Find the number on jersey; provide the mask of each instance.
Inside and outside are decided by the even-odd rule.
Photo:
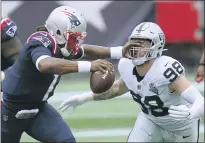
[[[143,112],[147,114],[149,114],[149,110],[152,115],[156,117],[168,115],[168,109],[167,107],[163,107],[164,104],[158,96],[159,95],[149,96],[145,96],[144,100],[142,100],[142,97],[140,95],[136,94],[132,91],[129,92],[132,94],[134,101],[138,102],[141,106]]]
[[[42,101],[46,101],[48,99],[49,95],[54,89],[54,88],[56,85],[57,84],[59,75],[55,74],[53,80],[50,85],[47,91],[42,100]]]
[[[163,77],[167,77],[165,78],[169,79],[170,82],[173,82],[175,80],[177,80],[175,79],[179,76],[178,75],[182,74],[184,70],[183,69],[181,65],[176,61],[172,64],[172,68],[168,67],[170,68],[167,68],[163,75],[165,76]]]

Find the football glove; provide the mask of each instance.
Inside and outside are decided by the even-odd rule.
[[[93,100],[93,96],[92,94],[94,93],[90,92],[89,93],[85,93],[71,96],[69,97],[61,103],[58,109],[62,111],[63,112],[68,109],[70,109],[68,108],[72,109],[73,112],[75,108],[83,104],[88,101]]]
[[[1,72],[1,81],[3,81],[5,77],[5,74],[2,70]]]
[[[191,115],[190,108],[189,108],[185,105],[181,105],[177,106],[170,106],[169,110],[168,111],[170,116],[174,118],[175,120],[179,120],[190,119],[191,117]]]

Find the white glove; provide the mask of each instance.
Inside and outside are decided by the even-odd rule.
[[[170,116],[174,118],[175,120],[179,120],[190,119],[191,114],[190,109],[191,108],[189,108],[185,105],[181,105],[177,106],[170,106],[169,110],[168,111]]]
[[[70,108],[74,110],[77,106],[79,106],[84,103],[88,101],[93,100],[93,93],[91,92],[87,93],[85,93],[77,95],[74,95],[69,97],[64,101],[62,102],[58,109],[62,111],[63,113],[66,109]]]
[[[1,72],[1,81],[3,81],[5,77],[5,74],[2,70]]]

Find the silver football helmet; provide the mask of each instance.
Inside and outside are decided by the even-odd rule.
[[[68,6],[61,6],[56,8],[50,13],[50,14],[45,23],[45,26],[50,34],[55,38],[57,44],[61,51],[62,55],[66,57],[72,55],[70,54],[74,55],[76,54],[80,46],[84,40],[86,36],[86,30],[87,24],[85,19],[82,13],[78,10],[72,7]]]
[[[138,56],[134,58],[133,63],[135,65],[141,65],[147,61],[158,57],[161,56],[162,52],[167,49],[164,49],[165,41],[165,36],[162,30],[157,24],[150,22],[143,22],[136,26],[129,38],[129,40],[136,39],[140,39],[149,40],[150,42],[150,46],[148,47],[143,48],[139,46],[140,47],[132,47],[129,51],[131,56],[132,55],[137,53],[138,55],[140,52],[144,52],[145,53],[142,57]]]

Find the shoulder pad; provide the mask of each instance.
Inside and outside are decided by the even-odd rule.
[[[161,72],[162,73],[157,76],[159,78],[158,81],[161,81],[161,85],[164,84],[168,84],[174,81],[180,76],[185,74],[185,70],[181,63],[175,59],[172,58],[167,56],[165,56],[161,58],[159,62],[160,62],[157,67]]]
[[[1,19],[1,32],[2,30],[1,35],[1,41],[3,42],[11,39],[17,35],[17,26],[15,22],[8,18],[5,18]]]
[[[34,33],[28,38],[26,43],[30,45],[45,46],[43,47],[49,48],[52,52],[54,55],[56,52],[56,42],[54,38],[47,32],[41,31],[39,31]]]
[[[124,67],[126,64],[127,60],[124,58],[123,58],[119,60],[118,67],[118,71],[121,73],[122,72]]]
[[[122,78],[123,75],[132,74],[132,73],[134,66],[132,63],[132,61],[128,59],[124,58],[120,59],[120,60],[118,64],[118,70]]]

